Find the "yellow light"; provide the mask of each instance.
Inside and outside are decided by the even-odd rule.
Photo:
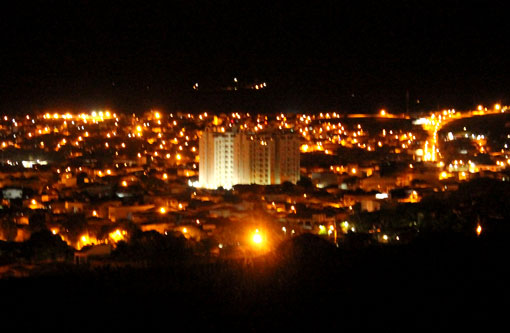
[[[168,180],[168,176],[167,173],[164,173],[162,177],[162,178],[166,180],[167,178]]]
[[[182,230],[185,235],[188,231],[186,227],[185,226]]]
[[[480,224],[477,224],[476,232],[477,236],[481,236],[480,235],[482,232],[482,228]]]
[[[155,117],[156,119],[160,119],[161,116],[159,112],[155,112]]]
[[[163,207],[162,206],[159,210],[159,211],[161,214],[165,214],[166,213],[166,209]]]
[[[95,210],[93,210],[92,215],[96,217],[97,217],[97,211]]]
[[[495,104],[495,110],[499,110],[498,111],[501,109],[501,105],[499,104]]]
[[[109,234],[109,238],[115,242],[117,243],[118,242],[125,239],[124,235],[127,233],[124,231],[121,232],[119,229],[116,229],[116,230],[110,233]]]
[[[261,244],[263,240],[261,235],[260,234],[258,229],[257,228],[253,236],[252,235],[252,240],[256,245]]]
[[[383,108],[381,111],[380,109],[380,114],[381,116],[385,116],[386,114],[386,112]]]
[[[142,131],[142,127],[138,125],[136,128],[137,132],[141,132]]]
[[[127,187],[128,186],[127,181],[123,180],[125,181],[122,181],[122,185],[123,187]]]

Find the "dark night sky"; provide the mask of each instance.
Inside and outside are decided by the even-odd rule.
[[[385,107],[395,111],[403,111],[407,89],[414,110],[442,107],[468,108],[479,103],[509,102],[508,20],[501,4],[488,2],[469,4],[465,1],[394,1],[310,2],[305,5],[274,4],[270,2],[178,2],[171,5],[163,3],[114,1],[106,5],[90,1],[38,1],[12,9],[3,9],[0,22],[2,52],[0,56],[0,112],[28,111],[49,107],[85,108],[107,106],[126,111],[137,111],[154,106],[170,109],[198,110],[203,108],[228,111],[232,109],[318,111],[333,109],[348,112],[369,112]],[[270,85],[266,91],[229,93],[217,90],[229,84],[234,76],[245,82],[264,79]],[[191,89],[193,82],[199,82],[202,91],[196,92]]]

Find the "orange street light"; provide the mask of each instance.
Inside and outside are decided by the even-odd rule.
[[[482,228],[480,224],[477,224],[476,231],[477,236],[481,236],[480,235],[482,232]]]
[[[260,245],[263,241],[262,235],[260,234],[258,229],[256,229],[254,235],[253,233],[252,239],[253,243],[257,245]]]

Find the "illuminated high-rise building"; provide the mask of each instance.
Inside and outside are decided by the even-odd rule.
[[[236,132],[232,131],[228,132],[224,132],[209,128],[207,128],[201,137],[199,143],[199,182],[202,187],[213,188],[221,187],[230,188],[235,184],[234,177],[234,140]]]
[[[287,132],[272,132],[253,134],[255,133],[240,132],[235,129],[226,132],[208,128],[203,133],[200,139],[199,153],[200,157],[199,178],[200,186],[208,188],[216,188],[220,187],[229,188],[237,184],[259,184],[263,185],[280,184],[286,181],[296,183],[300,176],[299,164],[299,137],[293,133]]]
[[[275,172],[277,176],[276,181],[279,184],[287,181],[295,184],[300,178],[300,144],[298,136],[293,133],[280,133],[277,137],[275,149]]]

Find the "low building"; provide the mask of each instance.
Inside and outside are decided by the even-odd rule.
[[[109,244],[100,244],[89,247],[86,247],[74,253],[74,260],[75,264],[84,264],[88,263],[91,259],[95,259],[107,257],[111,254],[112,249]]]

